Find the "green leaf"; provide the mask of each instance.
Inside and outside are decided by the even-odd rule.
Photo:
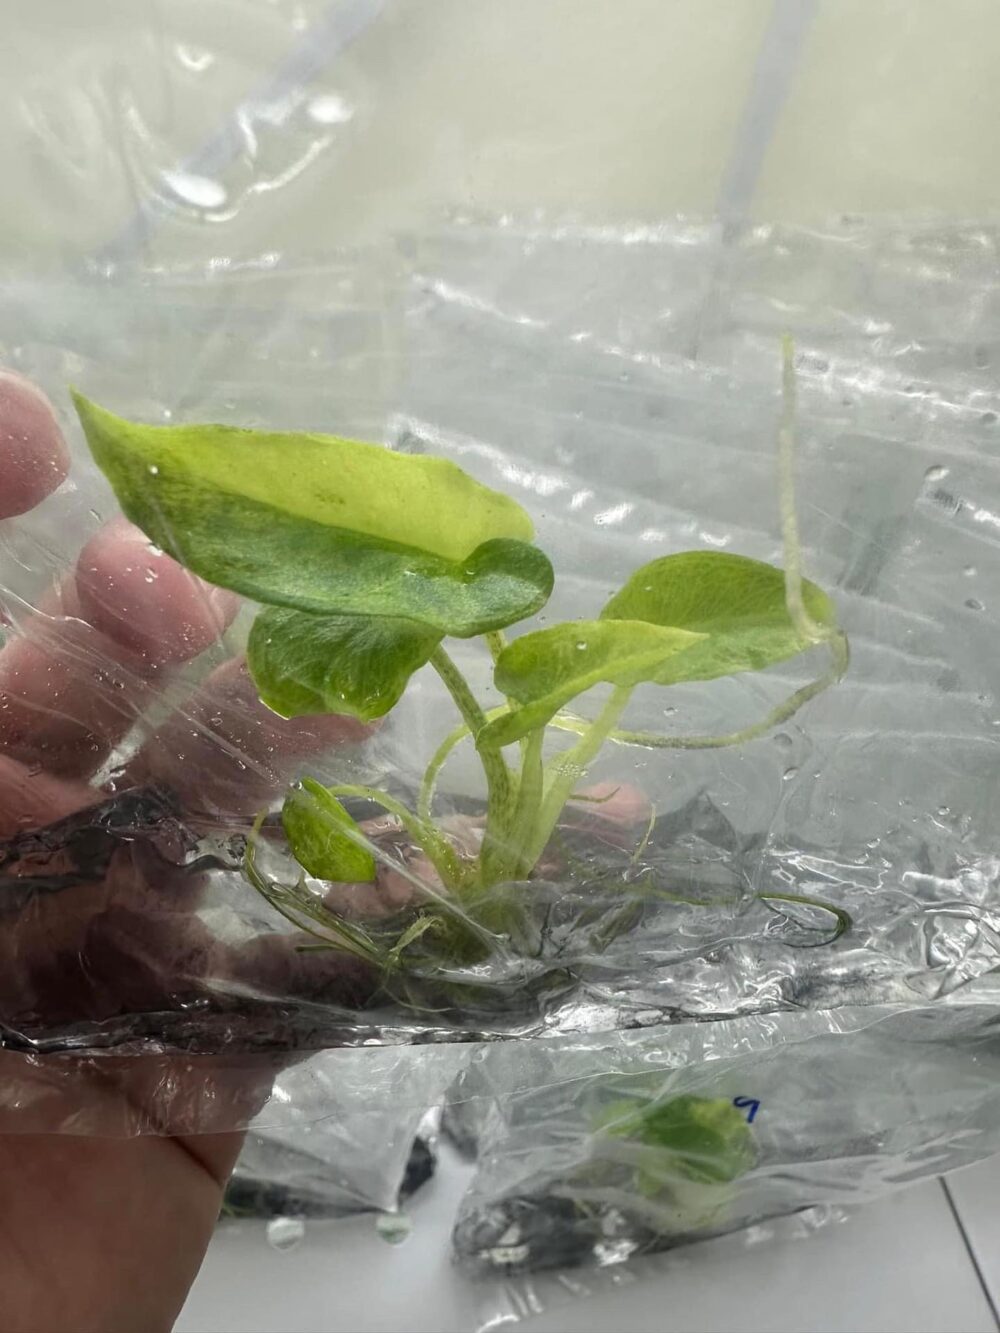
[[[703,636],[700,642],[668,660],[654,678],[657,683],[667,685],[688,680],[705,680],[739,672],[760,670],[804,651],[810,644],[793,623],[786,608],[784,573],[771,565],[729,553],[697,551],[662,557],[637,570],[601,612],[603,621],[644,621],[657,626],[682,628]],[[813,621],[825,629],[836,625],[836,614],[832,602],[818,586],[803,580],[804,605]]]
[[[342,528],[434,553],[451,560],[461,560],[485,541],[501,537],[530,541],[534,534],[529,516],[515,501],[478,483],[449,460],[395,453],[381,446],[317,433],[264,432],[217,425],[150,426],[123,420],[76,393],[73,399],[92,450],[114,485],[120,478],[129,489],[149,489],[150,467],[191,487],[246,499],[323,526]]]
[[[375,879],[376,869],[373,854],[357,839],[362,837],[359,827],[336,798],[324,787],[313,779],[305,778],[288,792],[282,809],[282,821],[289,844],[297,861],[311,875],[319,879],[336,882],[370,882]]]
[[[386,715],[399,700],[411,675],[426,663],[442,639],[441,633],[407,620],[359,616],[322,616],[284,608],[267,608],[258,615],[250,632],[247,654],[248,667],[264,704],[285,718],[318,713],[345,713],[367,722]]]
[[[637,621],[608,621],[569,622],[521,636],[504,649],[497,661],[494,678],[498,690],[521,706],[493,720],[480,732],[476,743],[495,746],[509,744],[545,724],[568,700],[599,683],[629,686],[657,678],[667,659],[690,648],[700,636],[684,629],[664,628]]]
[[[262,433],[218,426],[154,427],[131,424],[76,396],[75,402],[94,458],[112,483],[123,510],[154,542],[202,577],[260,601],[318,613],[406,618],[462,638],[514,623],[543,606],[551,591],[553,576],[548,558],[525,540],[532,532],[530,518],[513,500],[480,485],[447,460],[396,454],[378,446],[319,435]]]
[[[671,1173],[696,1181],[718,1183],[734,1181],[752,1167],[756,1157],[753,1134],[742,1113],[726,1100],[683,1095],[664,1102],[643,1104],[621,1101],[607,1108],[602,1120],[605,1131],[613,1136],[639,1141],[668,1155],[665,1165]]]

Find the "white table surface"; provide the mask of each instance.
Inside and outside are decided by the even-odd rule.
[[[542,1333],[600,1333],[613,1327],[627,1333],[755,1333],[991,1333],[1000,1327],[993,1310],[1000,1297],[1000,1158],[952,1177],[947,1188],[934,1179],[866,1206],[804,1238],[766,1240],[749,1246],[745,1237],[733,1237],[684,1248],[631,1267],[637,1280],[578,1299],[564,1290],[556,1303],[524,1320],[526,1328]],[[500,1308],[497,1285],[471,1283],[452,1268],[447,1231],[470,1172],[446,1152],[439,1175],[412,1202],[413,1230],[404,1243],[393,1247],[375,1233],[373,1219],[308,1224],[302,1241],[291,1250],[278,1252],[267,1244],[263,1223],[240,1222],[220,1228],[177,1327],[177,1333],[472,1333]]]

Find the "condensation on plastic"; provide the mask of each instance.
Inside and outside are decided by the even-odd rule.
[[[413,116],[414,78],[472,82],[460,51],[537,41],[538,6],[498,23],[489,4],[436,4],[430,28],[415,32],[417,7],[371,0],[178,3],[155,11],[111,0],[100,11],[58,5],[58,24],[25,24],[0,53],[5,121],[0,358],[51,394],[74,450],[71,479],[36,512],[0,524],[2,634],[60,662],[66,687],[98,683],[93,716],[38,709],[30,738],[4,736],[5,750],[51,774],[72,754],[107,807],[0,853],[0,1131],[119,1135],[253,1129],[244,1167],[301,1191],[289,1154],[305,1150],[324,1164],[324,1205],[393,1207],[413,1132],[448,1089],[450,1123],[479,1151],[479,1171],[455,1229],[459,1260],[484,1276],[489,1326],[630,1273],[634,1255],[749,1224],[795,1209],[806,1230],[824,1211],[997,1151],[998,887],[996,637],[998,623],[1000,234],[995,227],[844,218],[819,230],[678,222],[609,226],[470,215],[428,222],[437,187],[463,177],[459,197],[488,199],[489,163],[530,162],[520,193],[529,200],[595,153],[570,100],[560,142],[541,144],[538,92],[512,80],[503,104],[516,122],[484,145],[445,100]],[[361,746],[355,728],[285,727],[257,708],[239,662],[248,611],[195,661],[168,669],[107,648],[58,586],[116,509],[69,412],[67,384],[136,418],[328,430],[446,455],[527,505],[560,576],[546,619],[592,613],[638,563],[692,546],[780,560],[774,448],[780,335],[789,331],[798,344],[800,508],[807,572],[833,591],[854,650],[849,677],[772,736],[735,750],[604,753],[592,777],[643,792],[660,816],[639,867],[683,901],[644,901],[639,922],[622,930],[624,888],[593,890],[559,875],[527,891],[537,929],[493,961],[489,1002],[445,1015],[371,1002],[369,980],[339,960],[308,955],[238,872],[250,817],[297,775],[374,783],[407,797],[452,717],[444,694],[421,675],[393,721]],[[616,1161],[610,1196],[595,1197],[592,1163],[608,1151],[594,1122],[606,1100],[637,1090],[663,1100],[683,1094],[756,1100],[756,1165],[719,1198],[654,1197]],[[680,110],[670,109],[655,42],[656,115],[640,91],[614,152],[630,154],[648,219],[667,211],[646,149],[681,112],[709,131],[694,98],[739,99],[758,19],[719,19],[717,77],[670,80]],[[630,722],[685,734],[723,733],[759,720],[815,667],[809,662],[759,676],[637,695]],[[776,912],[755,896],[775,886],[834,902],[852,913],[853,930],[831,945],[822,916]],[[595,115],[620,114],[622,80],[639,89],[635,60],[610,61],[597,43],[601,80],[575,80]],[[572,847],[619,870],[636,846],[585,806]],[[478,773],[465,746],[442,775],[442,810],[474,818]],[[487,660],[460,653],[462,667],[489,700]],[[310,190],[324,164],[337,191],[336,211]],[[535,1039],[473,1047],[455,1041],[478,1034]],[[561,63],[570,28],[551,6]],[[644,31],[607,8],[616,34]]]
[[[39,708],[2,736],[7,752],[55,773],[71,758],[110,805],[0,852],[7,904],[0,1002],[11,1123],[130,1132],[219,1127],[252,1119],[275,1071],[323,1046],[563,1034],[864,1004],[917,1005],[958,993],[997,964],[994,756],[1000,733],[991,650],[996,631],[998,236],[993,228],[844,218],[822,230],[733,226],[742,184],[730,180],[725,225],[678,222],[605,227],[469,215],[430,225],[427,201],[458,160],[443,139],[438,104],[396,143],[412,90],[415,10],[374,0],[178,3],[156,19],[115,0],[81,39],[57,47],[41,21],[0,52],[9,132],[0,153],[19,202],[5,228],[0,360],[39,382],[54,398],[75,452],[71,480],[37,511],[0,525],[0,607],[10,644],[62,662],[59,688],[99,683],[92,717]],[[570,851],[602,866],[600,887],[575,881],[555,856],[529,894],[523,932],[475,972],[479,999],[443,1013],[433,984],[404,1004],[378,1003],[371,977],[335,957],[297,953],[296,939],[240,876],[240,854],[251,815],[296,775],[371,782],[408,797],[451,716],[444,693],[421,675],[392,723],[359,747],[356,727],[284,726],[258,708],[238,661],[249,612],[193,662],[171,668],[108,649],[59,582],[116,510],[68,412],[67,383],[137,418],[319,428],[445,454],[527,504],[560,578],[544,620],[593,612],[639,562],[691,546],[780,559],[774,450],[779,334],[798,340],[801,512],[808,573],[833,590],[854,648],[850,676],[773,736],[733,750],[634,752],[608,747],[593,777],[642,792],[660,816],[638,866],[628,864],[644,825],[611,828],[598,805],[575,810]],[[722,733],[758,720],[816,666],[808,662],[763,675],[637,695],[629,721],[682,734]],[[853,930],[830,946],[823,914],[777,911],[757,896],[775,887],[826,899],[851,911]],[[467,745],[443,774],[441,810],[474,820],[478,777]],[[759,32],[728,17],[714,49],[737,73],[721,81],[736,99]],[[500,33],[488,5],[436,8],[458,45]],[[385,892],[395,906],[433,886],[381,844]],[[488,147],[501,155],[522,135],[559,161],[528,101],[519,110],[508,93],[511,139]],[[305,190],[324,163],[343,187],[335,229]],[[433,24],[422,34],[425,78],[463,70]],[[626,930],[622,876],[669,886]],[[751,126],[772,123],[780,79],[750,90]],[[488,660],[461,652],[462,666],[489,701]],[[71,1092],[82,1067],[95,1090],[91,1121]],[[416,151],[397,195],[378,172]],[[355,896],[352,908],[375,917],[386,901]],[[641,95],[632,112],[656,134]]]
[[[99,913],[82,949],[87,991],[30,957],[43,907],[58,918],[68,891],[86,904],[86,884],[9,913],[8,937],[20,964],[6,980],[5,1045],[29,1059],[43,1052],[287,1058],[326,1045],[568,1033],[867,1004],[921,1005],[961,990],[997,965],[995,771],[998,723],[991,647],[997,627],[997,396],[989,383],[998,327],[988,264],[998,239],[987,230],[881,228],[850,222],[826,232],[669,227],[628,231],[528,228],[467,218],[335,261],[298,266],[282,261],[161,271],[120,263],[80,278],[12,283],[0,320],[0,358],[37,380],[57,400],[75,452],[72,480],[34,513],[2,525],[4,599],[11,637],[38,635],[57,652],[73,642],[75,619],[31,611],[113,509],[65,409],[69,381],[130,416],[332,429],[444,454],[529,507],[559,580],[542,620],[592,613],[638,563],[669,551],[701,546],[780,561],[774,452],[778,331],[789,326],[798,339],[801,515],[807,571],[834,592],[854,653],[849,677],[775,734],[739,748],[671,753],[607,748],[593,778],[641,790],[661,816],[637,870],[668,887],[675,900],[642,901],[638,924],[621,929],[623,889],[548,879],[524,898],[539,905],[529,952],[521,940],[476,973],[489,999],[442,1016],[416,1004],[373,1004],[367,979],[330,956],[298,955],[283,924],[241,878],[238,852],[254,803],[303,771],[412,793],[423,764],[453,720],[444,694],[421,676],[391,723],[366,745],[326,750],[307,724],[285,753],[277,723],[254,708],[248,692],[198,683],[240,646],[241,620],[212,651],[167,679],[156,701],[142,672],[82,656],[76,661],[135,692],[135,721],[94,777],[120,800],[136,798],[128,762],[143,738],[157,790],[144,786],[125,817],[114,801],[104,854],[126,863],[125,892],[155,871],[187,912],[140,895],[124,916]],[[809,663],[760,675],[636,695],[629,722],[681,734],[725,733],[756,721],[807,677]],[[820,897],[851,912],[854,928],[834,944],[822,914],[780,913],[756,896],[770,889]],[[441,783],[444,810],[466,811],[476,778],[469,751],[459,751]],[[586,819],[608,865],[626,871],[640,828],[617,850],[595,806]],[[490,700],[487,658],[458,653],[472,683]],[[931,306],[954,314],[934,341],[926,313]],[[8,885],[25,874],[24,850],[7,858]],[[45,878],[44,849],[33,848],[28,868]]]

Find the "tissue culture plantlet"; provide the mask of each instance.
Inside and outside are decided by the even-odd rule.
[[[392,711],[414,673],[429,664],[442,680],[461,719],[432,757],[413,809],[383,792],[350,784],[327,787],[305,777],[285,797],[282,820],[289,846],[304,873],[295,885],[275,883],[258,866],[256,829],[244,863],[248,878],[282,913],[317,937],[317,947],[339,947],[387,970],[403,967],[409,950],[469,961],[492,935],[510,927],[513,897],[490,891],[530,879],[589,766],[606,742],[678,749],[735,744],[766,732],[843,673],[848,651],[828,595],[800,575],[792,477],[794,374],[790,343],[786,342],[779,449],[785,569],[722,551],[693,551],[659,557],[637,570],[595,616],[505,637],[544,606],[553,588],[553,566],[533,540],[532,520],[513,499],[479,484],[450,461],[319,434],[252,431],[217,425],[149,426],[125,421],[76,394],[76,407],[95,460],[111,482],[125,515],[195,574],[262,604],[248,641],[248,664],[263,703],[285,718],[329,711],[372,722]],[[768,668],[820,644],[832,654],[829,671],[791,696],[759,724],[734,735],[699,738],[634,733],[618,727],[634,689],[644,683],[664,687]],[[379,931],[331,909],[306,879],[361,886],[377,879],[377,849],[342,803],[353,798],[367,800],[391,815],[426,864],[417,902]],[[470,736],[486,777],[486,813],[476,847],[435,818],[435,783],[452,750]],[[485,711],[445,646],[447,639],[477,639],[492,656],[495,687],[506,702]],[[595,720],[586,722],[566,711],[575,698],[598,684],[611,688]],[[544,744],[551,730],[573,739],[547,759]]]
[[[573,1102],[591,1131],[585,1135],[561,1133],[561,1151],[534,1149],[535,1172],[524,1172],[517,1187],[507,1189],[489,1206],[458,1225],[455,1246],[462,1257],[488,1258],[488,1269],[509,1275],[607,1257],[610,1249],[618,1258],[663,1250],[679,1240],[726,1230],[733,1221],[742,1181],[759,1162],[755,1133],[744,1116],[728,1099],[690,1094],[671,1095],[659,1086],[662,1079],[654,1076],[616,1078],[607,1075],[577,1087]]]
[[[742,1114],[729,1100],[688,1094],[663,1099],[635,1094],[608,1104],[597,1119],[591,1157],[596,1166],[628,1171],[635,1196],[655,1205],[647,1210],[647,1220],[657,1229],[678,1233],[721,1224],[736,1193],[736,1182],[756,1165],[757,1156],[753,1132]]]

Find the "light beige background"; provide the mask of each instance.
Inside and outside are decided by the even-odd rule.
[[[570,217],[591,222],[645,221],[715,212],[731,158],[761,97],[777,103],[775,124],[758,127],[767,145],[748,207],[755,217],[814,221],[840,212],[935,212],[957,217],[994,215],[998,207],[1000,5],[991,0],[386,0],[380,17],[340,53],[329,51],[324,34],[354,0],[80,0],[0,0],[0,103],[5,131],[0,136],[0,263],[18,267],[137,248],[154,262],[215,254],[239,257],[270,250],[312,252],[412,225],[451,209]],[[787,99],[771,66],[759,75],[762,46],[789,23],[805,35],[779,58]],[[223,161],[184,171],[221,133],[232,141]],[[272,87],[275,69],[309,67],[300,88]],[[153,225],[135,224],[156,200]]]

